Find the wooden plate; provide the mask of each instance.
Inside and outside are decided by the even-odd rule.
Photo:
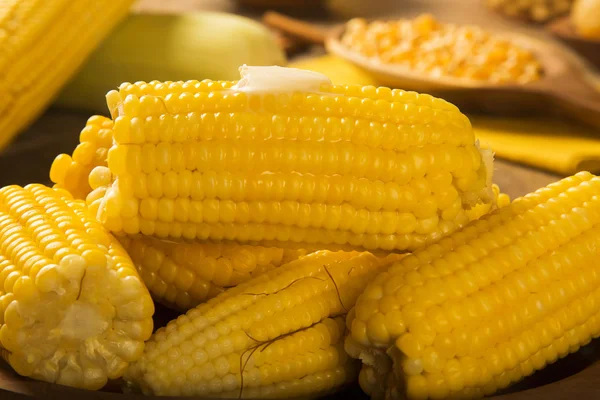
[[[600,375],[600,338],[578,351],[536,373],[493,398],[499,400],[569,400],[578,399],[583,400],[594,399],[600,392],[600,380],[596,378]],[[185,397],[150,397],[137,394],[121,394],[121,381],[112,382],[102,391],[95,392],[65,387],[60,385],[41,382],[18,376],[5,362],[0,359],[0,400],[39,398],[43,397],[49,400],[138,400],[146,399],[167,400],[185,400]],[[363,394],[358,386],[352,386],[332,395],[325,397],[324,400],[370,400],[367,396]],[[177,317],[177,313],[157,304],[154,320],[157,328],[165,325],[168,321]],[[217,400],[207,398],[201,400]]]

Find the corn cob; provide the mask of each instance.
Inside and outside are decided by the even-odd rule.
[[[53,183],[55,188],[63,188],[72,194],[75,199],[85,199],[91,191],[88,181],[89,175],[93,168],[100,166],[106,166],[106,162],[108,151],[112,144],[112,130],[113,122],[111,119],[101,116],[92,116],[87,122],[85,127],[80,134],[80,142],[74,151],[72,155],[64,154],[58,155],[53,162],[50,169],[50,178]]]
[[[145,236],[119,236],[121,243],[134,262],[145,284],[149,289],[154,299],[175,309],[186,311],[224,291],[226,287],[235,286],[255,276],[280,266],[302,256],[305,252],[301,250],[270,248],[229,244],[176,243]]]
[[[154,308],[151,298],[127,255],[118,242],[88,215],[84,202],[74,200],[66,191],[53,189],[40,185],[29,185],[24,188],[11,185],[0,190],[0,342],[4,357],[19,374],[50,382],[90,389],[100,389],[108,380],[120,377],[129,363],[140,357],[153,328],[152,316]]]
[[[51,166],[50,176],[55,188],[62,188],[70,192],[75,199],[85,199],[92,190],[88,181],[89,175],[96,166],[107,166],[106,158],[112,143],[112,132],[113,120],[97,115],[90,117],[80,135],[80,142],[74,151],[72,155],[61,154],[56,157]],[[492,184],[494,198],[491,203],[479,204],[471,210],[467,211],[470,220],[477,219],[488,212],[496,206],[500,207],[510,201],[508,196],[500,191],[498,185]],[[153,88],[158,82],[153,82],[149,85],[145,85],[147,89]],[[124,91],[127,85],[123,85]],[[295,258],[292,252],[291,258]]]
[[[182,13],[148,12],[150,3],[146,2],[140,6],[138,2],[133,11],[99,46],[56,98],[54,104],[60,107],[104,114],[106,110],[105,94],[122,83],[130,80],[159,79],[202,79],[233,80],[237,78],[239,64],[244,63],[255,65],[286,65],[286,55],[277,38],[270,29],[259,21],[232,13],[206,11],[198,9]]]
[[[362,18],[353,19],[347,23],[342,42],[347,48],[365,57],[412,71],[419,74],[426,74],[438,79],[447,77],[501,83],[526,83],[538,80],[542,74],[542,65],[531,51],[507,39],[475,26],[448,24],[437,21],[432,15],[424,14],[412,20],[403,19],[394,21],[378,21],[368,22]]]
[[[146,394],[178,396],[201,396],[231,398],[290,398],[298,396],[315,397],[356,379],[358,367],[343,351],[344,315],[370,280],[389,263],[402,257],[397,255],[378,258],[369,253],[320,251],[267,272],[223,293],[183,315],[157,331],[147,343],[144,356],[128,370],[125,378],[132,387],[139,388]]]
[[[280,247],[297,246],[304,247],[412,250],[441,238],[469,221],[467,211],[478,204],[491,202],[492,154],[477,147],[468,119],[449,103],[426,95],[374,87],[334,86],[323,83],[329,80],[317,73],[277,67],[245,67],[241,82],[198,82],[126,85],[108,95],[109,107],[115,118],[114,144],[109,152],[108,167],[96,167],[89,176],[93,190],[88,197],[90,208],[110,231],[131,234],[141,233],[162,238],[231,241]],[[257,86],[278,91],[254,92]],[[155,95],[136,95],[141,90]]]
[[[484,217],[438,243],[420,250],[398,262],[376,278],[359,298],[347,321],[353,335],[346,342],[346,349],[352,356],[361,358],[368,367],[362,372],[361,383],[374,399],[405,394],[410,399],[467,398],[488,396],[578,349],[600,334],[600,265],[597,261],[600,247],[600,178],[584,172],[550,185]]]
[[[0,5],[0,24],[2,31],[0,38],[0,46],[2,50],[0,57],[1,92],[0,103],[0,147],[4,145],[38,116],[91,52],[110,31],[126,14],[133,0],[96,1],[84,0],[7,0]]]

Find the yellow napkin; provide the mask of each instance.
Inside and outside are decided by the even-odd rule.
[[[600,130],[595,130],[570,122],[551,117],[519,118],[470,116],[476,136],[484,146],[492,149],[498,157],[544,169],[564,175],[569,175],[581,170],[600,172]],[[321,72],[330,77],[334,84],[347,84],[376,85],[376,81],[360,69],[343,60],[331,55],[292,62],[290,66]]]

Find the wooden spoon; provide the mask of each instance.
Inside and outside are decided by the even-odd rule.
[[[426,92],[447,99],[460,107],[472,111],[515,113],[529,112],[533,110],[541,111],[547,114],[549,106],[554,112],[561,112],[594,126],[600,127],[600,94],[586,76],[589,72],[584,66],[574,62],[559,48],[551,43],[522,34],[510,33],[497,33],[519,45],[532,51],[538,58],[544,69],[544,77],[537,81],[525,84],[499,84],[449,77],[435,78],[401,66],[385,64],[348,49],[340,41],[345,29],[344,25],[328,30],[324,30],[312,25],[270,11],[262,18],[265,24],[279,29],[292,36],[306,39],[309,43],[323,43],[328,51],[358,66],[372,75],[383,85],[405,89]]]

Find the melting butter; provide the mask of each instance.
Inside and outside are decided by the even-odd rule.
[[[332,85],[331,80],[323,74],[311,71],[293,68],[274,66],[249,66],[245,65],[239,68],[241,78],[237,84],[231,88],[231,90],[245,92],[269,92],[274,93],[289,92],[319,92],[322,84]]]

